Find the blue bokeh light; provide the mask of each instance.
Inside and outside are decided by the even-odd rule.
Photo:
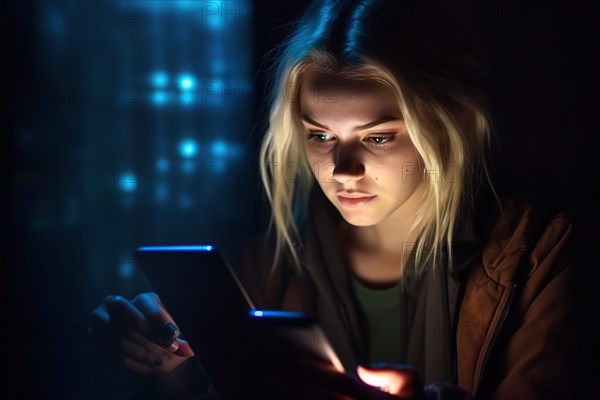
[[[188,92],[187,92],[180,94],[180,100],[181,104],[185,105],[189,105],[194,103],[195,98],[193,94]]]
[[[166,104],[169,100],[169,96],[168,93],[162,90],[158,90],[153,92],[151,98],[153,103],[157,106],[162,106]]]
[[[218,29],[222,28],[223,24],[222,20],[221,19],[218,15],[210,15],[207,17],[207,21],[208,25],[209,26],[214,29]]]
[[[135,263],[131,260],[123,260],[119,265],[118,272],[121,278],[126,279],[130,279],[133,275],[135,268]]]
[[[222,157],[227,155],[229,151],[229,147],[226,142],[220,140],[212,143],[211,150],[213,155],[215,156]]]
[[[169,160],[163,157],[160,157],[156,162],[156,167],[157,171],[162,172],[167,172],[169,169],[170,165]]]
[[[135,3],[136,9],[137,7],[149,9],[153,11],[165,11],[174,9],[178,11],[182,11],[186,12],[193,9],[200,8],[204,2],[196,0],[155,0],[151,1],[142,1],[138,3]]]
[[[169,77],[167,73],[163,71],[156,71],[151,74],[150,79],[152,85],[156,88],[162,88],[166,87],[169,83]]]
[[[222,60],[214,60],[210,63],[211,71],[211,72],[215,74],[219,74],[224,72],[226,68],[226,63]]]
[[[189,74],[182,74],[181,76],[180,74],[178,81],[178,85],[180,89],[185,91],[187,90],[191,90],[195,87],[196,83],[196,80],[193,75]]]
[[[130,171],[126,171],[121,174],[119,178],[119,185],[121,189],[126,192],[131,193],[136,191],[138,185],[138,181],[137,177],[134,173]]]
[[[179,150],[181,155],[186,158],[190,158],[195,156],[197,154],[198,150],[198,146],[196,141],[192,139],[185,139],[180,143],[179,148]]]
[[[219,0],[208,3],[205,7],[204,6],[202,15],[203,19],[208,25],[210,27],[214,29],[218,29],[223,27],[224,21],[223,17],[225,12],[224,3],[222,0]]]
[[[182,171],[186,174],[190,174],[194,172],[196,167],[196,166],[193,160],[189,159],[187,159],[183,161],[181,167]]]

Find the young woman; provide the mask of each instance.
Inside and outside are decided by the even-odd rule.
[[[449,16],[450,9],[430,8],[421,1],[347,1],[314,1],[282,47],[274,75],[269,125],[260,153],[261,175],[272,212],[272,228],[262,247],[254,244],[239,265],[239,275],[259,307],[304,311],[319,321],[347,371],[356,371],[362,383],[313,366],[279,384],[277,390],[288,391],[288,398],[434,398],[529,399],[572,398],[581,381],[575,344],[577,321],[572,300],[574,268],[569,251],[572,225],[564,215],[536,201],[514,201],[499,194],[492,183],[489,166],[490,124],[479,88],[482,76],[465,22]],[[178,335],[176,325],[154,294],[143,294],[130,301],[111,295],[94,311],[93,337],[111,348],[127,370],[162,377],[171,397],[198,396],[208,389],[188,360],[194,352]],[[117,341],[109,342],[100,332],[118,332]],[[163,325],[163,343],[150,327]],[[204,398],[219,395],[209,389]]]

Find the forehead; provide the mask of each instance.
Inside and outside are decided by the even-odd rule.
[[[391,114],[398,112],[397,100],[394,91],[388,86],[373,79],[348,79],[332,73],[307,72],[303,77],[300,89],[300,105],[303,112],[310,113],[325,108],[329,108],[337,106],[354,107],[369,111],[369,110]]]

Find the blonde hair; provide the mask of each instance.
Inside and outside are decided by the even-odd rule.
[[[434,265],[439,261],[442,249],[447,246],[449,263],[453,260],[452,239],[461,206],[465,201],[472,205],[474,190],[484,176],[492,187],[486,163],[486,153],[489,149],[490,137],[489,118],[477,93],[450,76],[439,74],[422,75],[415,79],[415,75],[393,63],[380,62],[375,56],[353,54],[353,62],[342,62],[327,49],[310,48],[300,57],[291,56],[299,51],[289,46],[281,62],[274,87],[269,123],[260,151],[260,175],[272,213],[269,227],[275,229],[275,256],[272,271],[273,273],[284,250],[288,250],[299,267],[300,262],[296,244],[299,240],[298,215],[306,210],[309,193],[314,183],[314,177],[305,156],[302,141],[304,128],[301,122],[299,95],[303,77],[309,69],[324,73],[333,73],[347,80],[374,80],[393,89],[411,140],[426,171],[437,171],[437,176],[424,175],[426,189],[423,200],[409,229],[407,236],[417,228],[421,229],[414,251],[416,273],[430,258]],[[290,166],[298,171],[290,180]]]

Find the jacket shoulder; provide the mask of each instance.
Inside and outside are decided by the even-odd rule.
[[[569,218],[566,207],[545,202],[543,198],[530,198],[526,199],[504,198],[492,213],[490,228],[482,252],[482,262],[484,269],[488,276],[500,284],[507,285],[531,275],[544,262],[557,257],[564,258],[569,252],[573,227],[573,221]],[[519,272],[519,265],[524,267]]]

